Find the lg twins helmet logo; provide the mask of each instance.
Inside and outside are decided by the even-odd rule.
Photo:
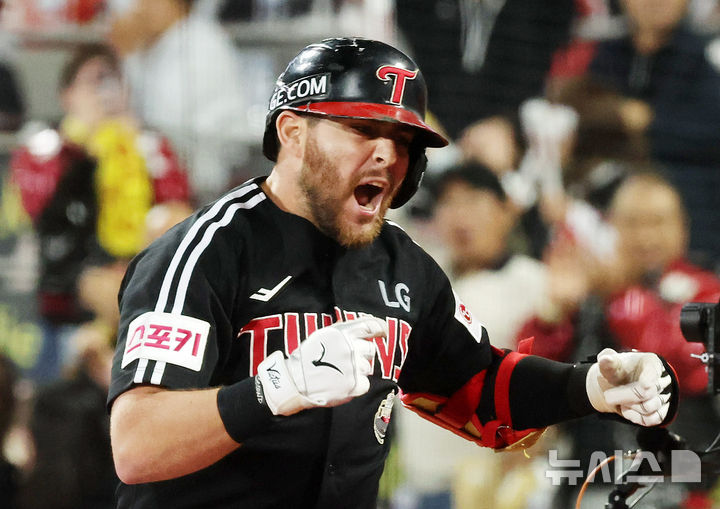
[[[385,81],[393,80],[393,88],[390,102],[394,104],[400,105],[403,97],[406,81],[415,79],[418,73],[418,70],[413,71],[393,66],[386,65],[379,68],[376,72],[377,77],[382,80]]]

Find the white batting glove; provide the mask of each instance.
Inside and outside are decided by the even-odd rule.
[[[355,397],[366,393],[370,388],[371,363],[376,351],[375,344],[371,339],[375,337],[387,337],[387,327],[386,322],[371,315],[354,320],[334,324],[315,331],[286,359],[281,351],[275,351],[259,364],[257,377],[262,386],[266,402],[274,415],[290,415],[311,407],[330,407],[340,405]]]
[[[673,397],[676,401],[678,388],[670,373],[659,356],[653,353],[631,352],[618,353],[607,347],[598,354],[596,363],[591,366],[586,379],[586,390],[592,406],[599,412],[616,413],[634,423],[645,426],[654,426],[665,422],[670,410]]]

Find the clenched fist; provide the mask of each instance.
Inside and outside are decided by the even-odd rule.
[[[275,415],[291,415],[307,408],[337,406],[367,392],[370,385],[368,377],[371,373],[371,363],[376,351],[372,337],[387,337],[387,327],[384,321],[371,315],[350,321],[338,323],[316,330],[286,359],[281,351],[276,351],[259,364],[257,377],[262,388],[268,406]]]
[[[652,353],[634,352],[618,353],[608,347],[598,354],[596,363],[591,366],[586,379],[586,390],[592,406],[599,412],[616,413],[634,423],[645,426],[653,426],[666,423],[672,420],[676,411],[679,387],[672,369],[657,355]]]

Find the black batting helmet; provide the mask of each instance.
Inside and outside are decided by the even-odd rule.
[[[370,119],[406,124],[419,130],[411,148],[408,172],[390,207],[395,208],[402,206],[414,195],[421,181],[426,166],[425,147],[443,147],[449,142],[424,122],[427,98],[427,90],[423,76],[414,61],[397,49],[382,42],[359,38],[335,38],[307,46],[290,63],[277,80],[269,105],[263,142],[263,154],[271,160],[276,161],[279,149],[275,121],[280,111],[287,110],[337,117]]]

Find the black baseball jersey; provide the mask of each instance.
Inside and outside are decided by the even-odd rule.
[[[132,486],[119,485],[119,508],[201,507],[226,508],[334,508],[343,507],[374,508],[378,483],[389,448],[388,423],[399,385],[405,392],[428,392],[448,397],[491,362],[492,353],[484,329],[454,295],[449,282],[437,264],[397,226],[387,221],[376,240],[364,248],[346,249],[321,233],[310,221],[279,209],[261,190],[262,177],[238,187],[177,226],[135,258],[129,268],[120,293],[121,320],[108,403],[137,384],[151,384],[174,389],[204,388],[231,384],[255,375],[259,363],[275,349],[291,353],[301,340],[320,327],[368,313],[387,320],[389,338],[375,338],[377,349],[369,393],[338,407],[309,409],[290,417],[276,417],[264,432],[245,441],[242,447],[206,469],[178,479]]]

